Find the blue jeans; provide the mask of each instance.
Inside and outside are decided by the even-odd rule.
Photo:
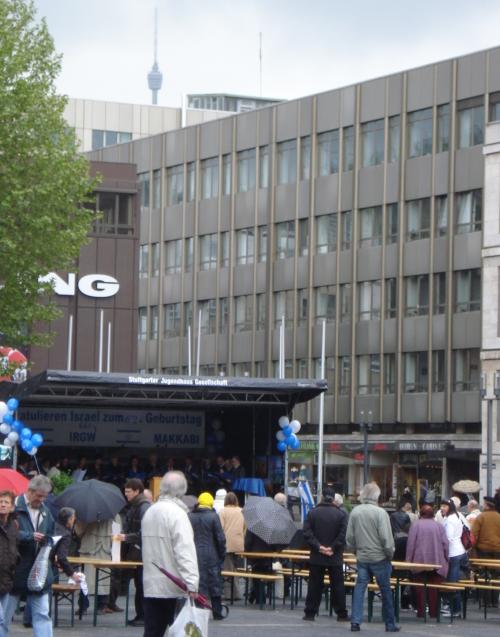
[[[9,595],[5,594],[0,596],[0,637],[7,637],[7,629],[5,621],[5,615],[6,607]]]
[[[363,605],[366,588],[373,576],[379,587],[382,598],[382,615],[387,628],[393,628],[395,624],[393,597],[390,585],[390,579],[392,568],[390,560],[383,560],[379,562],[371,563],[357,561],[357,578],[353,593],[351,616],[351,623],[356,624],[361,624],[363,619]]]
[[[463,553],[463,554],[449,558],[449,566],[447,580],[449,582],[458,582],[462,575],[460,571],[467,571],[468,561],[467,553]],[[460,592],[456,591],[451,598],[452,600],[452,613],[459,613],[461,609],[461,599]]]
[[[49,592],[41,594],[28,593],[26,603],[30,605],[32,617],[33,633],[34,637],[53,637],[53,629],[52,620],[49,614]],[[5,611],[5,623],[8,630],[16,608],[19,601],[19,595],[9,595]]]

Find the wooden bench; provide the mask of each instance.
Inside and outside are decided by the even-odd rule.
[[[234,578],[243,578],[245,581],[245,605],[247,605],[249,595],[248,592],[248,585],[250,580],[258,581],[259,585],[259,607],[262,611],[266,597],[265,592],[265,586],[270,585],[270,593],[269,598],[273,609],[275,609],[275,585],[277,581],[281,580],[282,576],[278,574],[260,573],[242,570],[232,571],[223,570],[221,574],[223,578],[227,578],[231,580],[231,596],[230,603],[234,604]]]
[[[457,592],[462,593],[462,615],[463,619],[466,619],[467,609],[467,600],[465,594],[465,588],[460,582],[443,582],[438,584],[432,583],[427,583],[405,579],[399,579],[399,587],[407,586],[415,588],[425,588],[428,590],[437,590],[437,615],[436,620],[440,624],[442,601],[443,597],[447,595],[450,596]],[[399,604],[396,613],[397,620],[399,620]],[[396,578],[391,578],[391,583],[397,583]],[[424,609],[424,622],[427,618],[427,613]],[[451,614],[450,619],[453,624],[453,614]],[[424,599],[424,607],[428,604]]]
[[[74,620],[75,608],[74,597],[76,592],[79,592],[80,588],[78,584],[67,584],[54,583],[51,588],[53,593],[52,597],[54,605],[54,626],[57,627],[59,623],[59,605],[69,606],[71,614],[70,623],[72,628],[74,625]]]
[[[500,591],[500,580],[493,580],[489,581],[485,579],[479,579],[474,581],[470,580],[459,580],[458,584],[460,584],[465,590],[490,591]],[[484,618],[487,619],[487,613],[488,605],[484,599],[483,601]]]

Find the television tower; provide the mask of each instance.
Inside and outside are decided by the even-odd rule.
[[[157,19],[158,15],[157,8],[155,8],[154,35],[154,62],[152,68],[147,77],[148,81],[148,86],[152,93],[152,104],[155,105],[157,104],[157,100],[158,92],[161,89],[163,77],[161,72],[159,69],[157,59]]]

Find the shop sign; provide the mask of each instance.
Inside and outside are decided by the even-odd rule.
[[[53,446],[110,447],[162,447],[170,449],[184,449],[203,448],[205,444],[205,412],[189,411],[170,411],[112,409],[23,407],[20,411],[20,419],[29,427],[43,434],[46,444]]]
[[[400,442],[396,442],[396,449],[400,451],[409,452],[416,452],[423,451],[427,452],[438,451],[444,451],[453,447],[453,445],[448,441],[402,441]]]

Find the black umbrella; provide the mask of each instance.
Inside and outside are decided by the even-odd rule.
[[[243,513],[247,528],[261,539],[268,544],[273,544],[288,545],[296,533],[297,529],[287,509],[277,503],[272,499],[268,497],[250,497],[247,501],[243,509]]]
[[[77,519],[83,522],[87,523],[104,521],[112,519],[125,505],[126,501],[119,488],[114,485],[91,479],[91,480],[79,482],[71,485],[55,499],[54,503],[59,507],[71,507],[75,509]]]

